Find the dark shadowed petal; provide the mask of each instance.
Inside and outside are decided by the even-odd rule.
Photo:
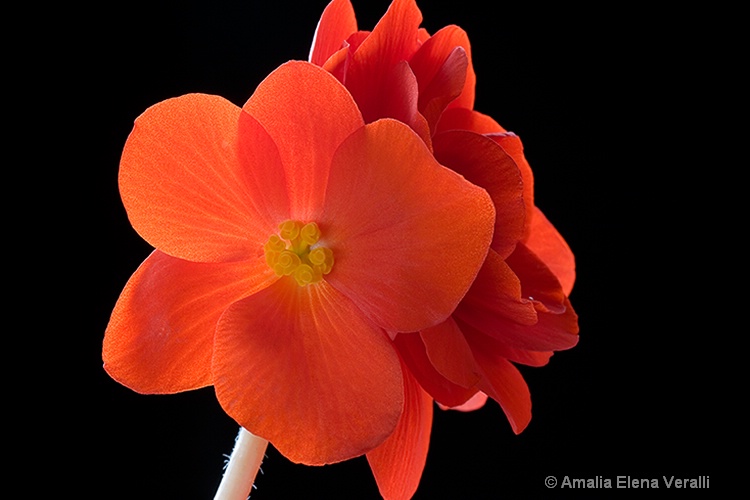
[[[487,190],[495,206],[496,217],[492,248],[503,257],[510,254],[524,234],[524,226],[526,218],[522,178],[518,167],[512,158],[494,141],[482,135],[466,131],[448,131],[435,136],[433,142],[435,157],[440,163],[454,170],[465,177],[470,182]]]

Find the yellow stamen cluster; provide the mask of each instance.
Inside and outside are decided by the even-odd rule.
[[[279,234],[271,236],[264,247],[266,261],[278,276],[293,276],[299,286],[303,286],[320,281],[323,275],[330,273],[334,262],[332,251],[328,248],[320,246],[314,246],[319,240],[321,236],[320,230],[315,222],[305,223],[293,220],[288,220],[279,225]]]

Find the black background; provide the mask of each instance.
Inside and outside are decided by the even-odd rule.
[[[714,375],[704,362],[704,341],[710,332],[698,323],[703,304],[696,276],[703,272],[696,262],[704,237],[684,230],[694,226],[697,200],[683,182],[689,171],[676,155],[673,129],[685,99],[674,93],[691,73],[699,41],[679,31],[664,37],[665,20],[634,5],[601,11],[568,3],[542,4],[463,0],[451,3],[419,2],[429,32],[457,23],[469,33],[478,81],[476,107],[521,137],[536,178],[536,203],[567,239],[577,258],[577,281],[571,299],[580,317],[580,343],[574,349],[556,354],[546,368],[521,368],[531,389],[534,415],[528,429],[516,437],[495,402],[472,414],[436,411],[427,465],[415,499],[450,498],[598,498],[602,492],[547,490],[545,476],[584,478],[630,476],[634,478],[689,477],[712,474],[714,430],[723,424],[714,401]],[[47,48],[62,65],[60,70],[49,69],[47,121],[66,139],[64,175],[75,187],[61,202],[79,208],[68,237],[72,252],[54,292],[73,299],[49,332],[75,355],[60,363],[78,376],[73,384],[65,377],[50,377],[41,425],[63,440],[53,449],[53,469],[66,471],[52,491],[75,493],[77,498],[136,499],[212,499],[238,426],[222,412],[210,388],[172,396],[140,396],[112,381],[101,368],[101,342],[110,312],[126,280],[151,250],[129,226],[116,186],[119,156],[134,119],[151,104],[189,92],[218,94],[241,106],[264,76],[288,59],[305,59],[325,0],[287,3],[244,1],[117,2],[99,11],[89,6],[60,27],[67,42],[62,49],[51,40]],[[270,447],[252,499],[378,499],[377,488],[364,458],[325,467],[293,465]],[[353,1],[361,29],[371,29],[385,11],[389,1]],[[634,496],[635,490],[614,490],[610,496]]]

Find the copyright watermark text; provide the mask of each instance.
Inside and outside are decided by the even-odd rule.
[[[709,489],[709,475],[688,477],[665,476],[645,478],[629,476],[615,476],[611,477],[599,476],[580,478],[568,476],[550,476],[544,478],[544,483],[547,488],[572,489],[629,489],[648,488],[657,489],[661,488],[672,489]]]

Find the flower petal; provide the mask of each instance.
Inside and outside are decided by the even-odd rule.
[[[524,234],[525,209],[522,178],[518,167],[511,157],[494,141],[482,135],[471,132],[454,130],[442,133],[434,137],[433,143],[435,158],[442,164],[454,170],[471,182],[487,190],[495,205],[496,217],[492,248],[503,257],[507,257]]]
[[[477,360],[484,370],[485,377],[480,385],[482,391],[499,403],[509,421],[514,432],[518,434],[524,430],[530,421],[531,417],[531,400],[528,386],[517,368],[504,358],[497,357],[477,349],[475,353]]]
[[[512,362],[529,366],[540,367],[546,365],[553,354],[553,351],[535,351],[511,347],[502,339],[486,335],[462,322],[458,322],[463,333],[467,343],[472,350],[480,350],[491,352],[493,356],[505,358]]]
[[[237,123],[241,109],[220,97],[200,94],[191,94],[161,102],[148,109],[137,119],[133,130],[126,142],[120,165],[119,182],[122,199],[133,226],[145,240],[166,253],[187,260],[213,262],[244,259],[265,241],[259,235],[267,237],[269,222],[251,203],[252,187],[248,185],[247,170],[239,158],[237,146]]]
[[[447,106],[472,109],[474,102],[474,90],[476,79],[471,60],[469,39],[465,31],[456,26],[448,26],[441,29],[423,43],[409,62],[420,84],[420,103],[425,105],[429,102],[440,100],[434,105],[438,108],[433,112],[426,112],[423,106],[419,108],[427,117],[433,130],[437,120]]]
[[[105,333],[103,348],[104,368],[115,380],[140,393],[174,393],[211,385],[211,361],[214,333],[219,317],[230,304],[269,284],[275,277],[266,264],[260,260],[214,264],[189,262],[171,257],[157,250],[150,255],[129,280],[116,304]]]
[[[347,71],[346,84],[357,102],[365,119],[369,123],[385,116],[381,114],[390,99],[389,90],[391,86],[386,85],[395,65],[403,61],[408,61],[419,47],[418,30],[423,17],[414,0],[394,0],[387,11],[369,35],[354,52]]]
[[[511,132],[502,133],[488,134],[486,135],[497,143],[510,157],[515,163],[520,172],[523,183],[523,196],[526,210],[524,238],[526,238],[531,230],[530,223],[533,216],[534,204],[534,181],[532,169],[528,163],[523,152],[523,145],[519,137],[515,134]]]
[[[367,459],[372,470],[382,497],[388,500],[409,500],[416,492],[426,461],[429,446],[433,412],[433,400],[419,385],[404,366],[404,410],[395,431],[384,443],[367,454]]]
[[[534,325],[538,320],[536,311],[531,301],[522,299],[521,281],[506,262],[494,250],[490,249],[489,253],[472,286],[456,310],[456,317],[462,317],[487,318],[488,322],[494,321],[493,317],[501,318],[525,325]]]
[[[313,465],[337,462],[366,453],[382,443],[394,430],[403,409],[403,382],[399,359],[386,334],[363,317],[351,302],[323,281],[303,288],[287,277],[256,294],[232,305],[222,317],[217,330],[213,363],[214,383],[219,401],[227,413],[249,431],[268,440],[289,460]]]
[[[388,93],[388,98],[379,111],[379,118],[393,118],[410,126],[422,139],[431,148],[431,136],[430,125],[427,120],[419,111],[419,97],[418,82],[409,65],[406,61],[401,61],[390,70],[388,77],[384,82],[382,89]]]
[[[440,404],[451,407],[459,406],[465,403],[477,392],[477,388],[469,388],[463,387],[449,380],[437,371],[428,357],[424,343],[419,333],[402,333],[397,335],[394,340],[394,345],[398,350],[403,361],[422,387]]]
[[[403,124],[392,120],[381,120],[364,127],[350,136],[335,155],[330,174],[325,210],[320,220],[321,229],[335,256],[335,265],[327,280],[356,303],[379,326],[389,331],[417,331],[444,321],[467,291],[486,256],[494,222],[494,208],[485,191],[471,184],[454,172],[438,164],[420,138]]]
[[[427,355],[435,369],[448,379],[457,384],[469,388],[475,387],[481,376],[480,371],[472,354],[471,349],[465,339],[461,330],[452,318],[448,318],[445,322],[430,328],[421,331],[420,335],[424,344]]]
[[[343,48],[334,53],[322,66],[323,69],[330,73],[339,81],[343,83],[346,73],[350,52],[349,48],[346,44]]]
[[[568,349],[578,342],[578,330],[577,317],[570,304],[558,288],[547,288],[548,283],[557,283],[548,271],[545,278],[544,265],[528,252],[520,253],[513,258],[514,265],[524,274],[516,276],[516,269],[504,262],[491,250],[482,269],[469,292],[453,314],[460,326],[466,324],[489,336],[502,340],[510,347],[535,351],[550,351]],[[519,284],[523,285],[523,290],[518,289]]]
[[[542,260],[558,279],[566,296],[571,294],[576,275],[574,254],[562,236],[536,206],[531,221],[530,235],[524,242],[527,247]]]
[[[443,112],[438,123],[436,133],[454,130],[465,130],[474,132],[479,134],[502,133],[507,131],[494,120],[489,116],[470,109],[450,107]]]
[[[458,406],[450,407],[438,404],[439,407],[443,410],[453,410],[463,412],[469,412],[474,411],[483,407],[486,403],[488,396],[482,392],[478,392],[463,404]]]
[[[463,310],[457,310],[454,316],[461,327],[466,324],[489,336],[502,340],[507,345],[512,348],[535,351],[553,351],[569,349],[576,345],[578,341],[578,331],[577,316],[572,309],[570,303],[567,299],[564,303],[565,311],[561,314],[538,312],[538,322],[532,325],[520,324],[502,317],[486,314],[482,316],[465,314]]]
[[[290,218],[302,220],[313,220],[322,206],[332,155],[341,142],[355,130],[363,125],[361,114],[348,91],[328,72],[310,63],[299,61],[292,61],[280,66],[263,81],[243,107],[243,111],[256,119],[269,134],[277,146],[285,173],[290,205]]]
[[[464,84],[468,61],[465,51],[458,46],[446,59],[439,71],[419,93],[419,109],[429,123],[431,131],[435,130],[441,115],[449,103],[459,96]]]
[[[354,10],[349,0],[332,0],[326,7],[317,26],[310,52],[309,61],[316,65],[321,66],[336,52],[341,49],[345,40],[353,33],[357,31],[357,23]]]
[[[566,297],[557,278],[549,269],[546,264],[523,243],[519,243],[513,253],[506,259],[507,263],[520,280],[522,287],[521,296],[530,300],[538,311],[561,313],[565,310],[564,302]]]

